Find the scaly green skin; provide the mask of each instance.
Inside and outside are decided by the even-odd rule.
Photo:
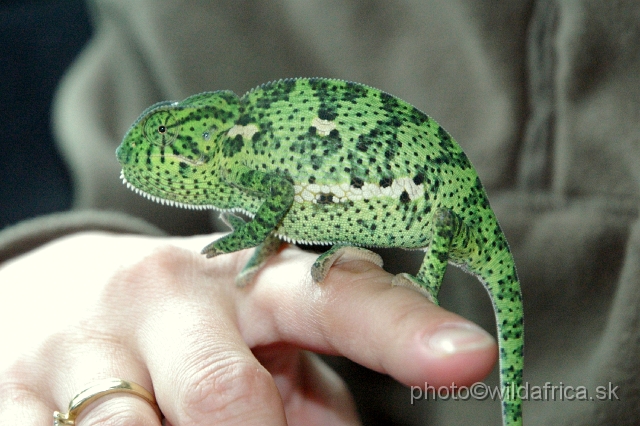
[[[262,85],[240,98],[229,90],[199,94],[178,102],[164,102],[148,108],[129,130],[116,154],[123,167],[123,180],[151,199],[185,207],[219,209],[234,232],[210,244],[202,252],[209,257],[257,246],[256,253],[240,275],[239,284],[246,283],[282,242],[329,244],[335,246],[315,262],[311,275],[320,282],[333,262],[348,246],[391,247],[425,250],[425,257],[417,275],[402,274],[394,278],[394,284],[413,286],[435,302],[448,261],[477,276],[488,289],[497,318],[501,385],[511,389],[522,384],[523,352],[523,314],[520,288],[512,256],[476,172],[461,149],[441,126],[408,103],[376,89],[356,83],[324,79],[288,79]],[[521,425],[521,400],[513,395],[503,401],[503,424]],[[253,218],[247,222],[232,213],[239,212]]]

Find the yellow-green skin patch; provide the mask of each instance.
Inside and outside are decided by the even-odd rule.
[[[151,199],[182,207],[219,209],[234,232],[208,245],[202,252],[211,256],[257,246],[256,253],[243,272],[249,278],[277,249],[281,241],[329,244],[335,246],[313,265],[317,273],[337,249],[347,246],[391,247],[425,250],[425,258],[417,276],[403,275],[435,301],[448,261],[479,277],[491,296],[497,320],[502,386],[522,385],[523,349],[523,315],[520,288],[513,259],[477,174],[461,148],[440,125],[408,103],[379,90],[356,83],[318,78],[314,79],[288,79],[262,85],[240,98],[230,91],[205,92],[178,102],[162,102],[147,109],[128,131],[116,155],[123,167],[122,177],[130,186]],[[515,395],[503,402],[503,424],[521,425],[521,400]],[[241,212],[252,218],[247,223],[232,213]]]

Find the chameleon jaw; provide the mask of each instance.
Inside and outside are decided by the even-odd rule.
[[[189,204],[167,199],[150,194],[138,188],[127,180],[124,174],[124,170],[122,170],[120,177],[123,183],[130,189],[136,193],[152,201],[163,205],[167,205],[180,208],[195,210],[212,210],[228,212],[234,212],[241,213],[253,218],[253,214],[245,210],[240,208],[226,209],[222,209],[213,205],[207,205]]]

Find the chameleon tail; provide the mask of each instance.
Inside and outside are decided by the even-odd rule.
[[[498,249],[494,251],[490,261],[471,267],[471,272],[481,280],[489,293],[493,305],[496,318],[499,349],[499,362],[502,403],[503,425],[513,426],[522,424],[522,402],[520,396],[520,391],[522,384],[524,336],[523,310],[521,292],[513,258],[503,234],[496,238]]]

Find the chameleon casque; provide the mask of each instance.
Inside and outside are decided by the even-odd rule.
[[[121,178],[134,190],[152,200],[181,207],[218,210],[233,232],[209,244],[201,252],[209,257],[253,247],[256,251],[237,279],[239,286],[247,283],[271,255],[275,254],[282,242],[332,245],[312,266],[312,278],[320,283],[333,263],[345,250],[381,264],[379,257],[361,247],[393,247],[424,250],[425,256],[417,275],[401,274],[394,277],[393,284],[413,287],[435,302],[448,262],[478,277],[490,294],[497,322],[501,387],[517,391],[522,383],[523,357],[523,313],[520,287],[512,255],[476,172],[460,147],[440,125],[410,104],[373,87],[346,81],[316,78],[269,82],[240,97],[230,91],[205,92],[178,102],[162,102],[149,107],[130,128],[116,154],[123,168]],[[503,422],[506,426],[522,424],[521,403],[516,391],[502,400]]]

